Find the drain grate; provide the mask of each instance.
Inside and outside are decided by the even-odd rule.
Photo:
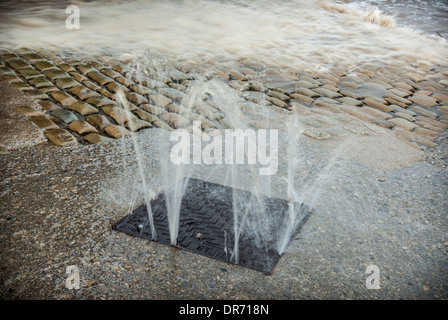
[[[179,248],[209,257],[270,274],[281,257],[277,250],[279,238],[285,234],[284,229],[289,220],[288,213],[288,201],[276,198],[270,198],[262,196],[258,198],[250,192],[191,178],[189,178],[181,205],[177,244]],[[147,213],[146,206],[142,206],[129,215],[125,217],[113,226],[115,230],[138,237],[151,240],[152,236]],[[151,203],[157,242],[170,245],[170,239],[165,196],[162,192]],[[310,214],[308,207],[300,204],[297,211],[297,219],[288,242],[298,233]],[[238,218],[238,259],[236,259],[234,222]],[[232,199],[236,199],[237,212],[246,212],[242,214],[234,216],[234,208]]]

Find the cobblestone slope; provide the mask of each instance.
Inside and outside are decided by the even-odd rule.
[[[18,106],[14,111],[25,116],[44,132],[47,139],[58,146],[70,144],[93,144],[115,139],[134,131],[157,127],[169,130],[191,126],[193,120],[201,120],[203,130],[214,128],[220,129],[228,127],[228,121],[212,99],[195,100],[191,109],[183,107],[192,89],[197,83],[217,78],[227,84],[229,89],[239,96],[238,105],[244,113],[249,124],[255,128],[279,126],[278,122],[267,123],[260,119],[260,114],[266,114],[266,108],[281,115],[298,113],[305,128],[304,134],[314,139],[323,140],[333,139],[350,134],[367,134],[377,132],[391,131],[400,139],[421,147],[434,147],[436,137],[448,128],[448,66],[410,66],[405,70],[399,66],[366,64],[350,71],[332,67],[321,73],[311,71],[294,74],[266,76],[270,72],[268,67],[249,63],[242,63],[239,69],[213,66],[209,68],[172,67],[162,73],[155,69],[150,71],[148,77],[137,77],[131,72],[127,63],[109,57],[81,58],[22,48],[13,52],[3,51],[0,55],[0,77],[39,103],[37,108],[28,105]],[[125,93],[131,112],[127,112],[116,101],[116,94],[120,89]],[[8,143],[0,142],[3,148],[13,148]]]

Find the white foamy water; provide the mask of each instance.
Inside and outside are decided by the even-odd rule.
[[[369,7],[376,6],[387,14],[392,15],[398,26],[406,26],[433,35],[438,35],[448,39],[448,1],[444,0],[365,0],[361,1],[351,0],[344,0],[343,2],[362,10],[367,10]]]
[[[0,32],[3,48],[26,47],[40,49],[51,49],[85,53],[106,53],[118,57],[123,55],[140,53],[146,48],[153,54],[178,61],[199,64],[221,62],[250,61],[283,68],[292,72],[302,69],[319,69],[326,65],[334,65],[348,68],[368,63],[388,63],[398,65],[407,65],[423,60],[431,64],[447,65],[448,43],[441,37],[424,34],[405,27],[397,27],[392,18],[381,16],[391,23],[386,27],[364,21],[368,12],[366,8],[350,4],[338,4],[328,1],[297,0],[293,1],[250,1],[246,0],[232,1],[114,1],[105,3],[97,2],[76,2],[81,11],[80,30],[67,30],[65,26],[65,7],[48,4],[37,7],[27,6],[27,10],[12,10],[3,12],[0,23]]]

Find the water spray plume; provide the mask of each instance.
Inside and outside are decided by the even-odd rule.
[[[142,184],[144,196],[145,203],[147,208],[148,216],[148,220],[150,224],[152,236],[153,239],[156,240],[157,236],[154,224],[151,206],[150,190],[149,189],[146,180],[144,163],[143,154],[140,149],[136,136],[134,132],[135,130],[133,122],[129,116],[131,113],[126,97],[123,91],[119,90],[116,96],[117,102],[124,110],[129,120],[128,122],[129,128],[130,126],[131,135],[136,155],[136,159],[138,164],[138,170]]]

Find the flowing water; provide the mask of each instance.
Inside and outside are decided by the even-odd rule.
[[[27,48],[53,50],[64,55],[95,56],[107,55],[130,62],[128,73],[143,80],[151,69],[163,76],[173,66],[189,70],[239,67],[243,65],[259,66],[266,72],[262,76],[269,80],[275,79],[279,74],[286,79],[300,71],[311,70],[323,71],[334,65],[348,71],[371,63],[406,68],[430,68],[434,65],[448,65],[448,45],[444,38],[448,33],[448,5],[443,1],[334,1],[319,0],[251,1],[246,0],[220,1],[189,0],[181,1],[79,1],[71,3],[80,7],[80,30],[68,30],[65,24],[67,3],[28,0],[20,2],[4,1],[0,4],[0,23],[1,49]],[[319,197],[319,193],[337,161],[336,156],[323,165],[319,173],[300,189],[296,189],[297,170],[301,165],[300,148],[301,128],[299,119],[292,118],[285,128],[288,134],[286,189],[282,190],[290,204],[288,215],[283,232],[278,235],[278,252],[283,253],[296,226],[303,217],[300,201],[312,207]],[[262,246],[269,234],[269,218],[264,211],[260,195],[271,195],[271,176],[259,177],[257,166],[247,165],[252,181],[253,203],[241,203],[237,191],[233,195],[235,247],[231,251],[233,261],[238,262],[238,239],[241,232],[250,232]],[[192,87],[182,106],[191,111],[196,101],[207,99],[224,115],[229,128],[248,128],[239,105],[240,97],[218,81],[202,80]],[[176,244],[179,219],[179,210],[187,179],[192,175],[191,168],[184,165],[173,167],[168,158],[168,150],[160,150],[160,168],[166,197],[172,245]],[[150,196],[153,192],[145,179],[145,166],[139,145],[134,137],[140,180],[142,184],[151,225]],[[227,173],[228,184],[236,188],[239,178],[236,166],[229,165]],[[126,108],[127,104],[123,95],[118,95],[119,103]]]
[[[386,14],[392,15],[397,25],[410,28],[424,32],[431,35],[437,35],[448,38],[448,2],[440,0],[439,1],[435,0],[428,1],[424,0],[376,0],[378,1],[370,0],[360,1],[346,0],[343,2],[356,7],[362,10],[367,10],[373,7],[377,7]]]
[[[196,65],[253,61],[290,71],[309,68],[317,69],[332,65],[352,67],[367,63],[390,63],[407,64],[422,60],[433,63],[446,62],[448,49],[446,42],[434,32],[446,34],[447,8],[443,1],[402,1],[349,1],[345,4],[323,0],[259,1],[236,0],[232,1],[150,1],[137,0],[133,1],[110,1],[76,2],[80,9],[80,30],[67,30],[65,24],[67,15],[63,4],[50,1],[1,2],[2,12],[0,22],[0,32],[3,47],[12,47],[16,46],[63,49],[68,52],[105,53],[117,56],[135,56],[147,48],[155,55],[162,56],[168,60]],[[374,3],[385,12],[381,17],[389,22],[389,27],[374,28],[364,20]],[[428,33],[424,35],[412,29],[416,24]],[[396,22],[386,14],[398,16]]]

